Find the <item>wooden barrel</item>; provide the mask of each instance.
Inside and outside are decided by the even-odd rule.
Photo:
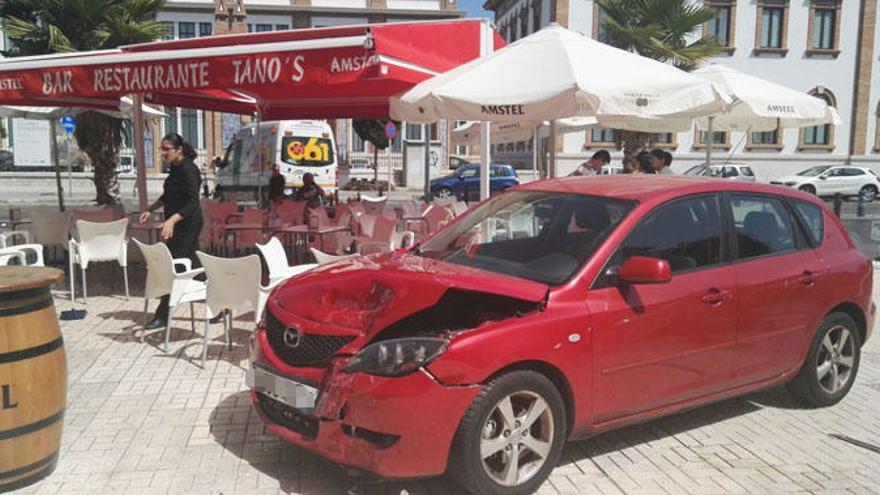
[[[0,267],[0,491],[10,491],[33,483],[47,476],[54,470],[58,457],[67,394],[67,369],[66,356],[50,288],[62,275],[62,271],[51,268],[22,267]]]

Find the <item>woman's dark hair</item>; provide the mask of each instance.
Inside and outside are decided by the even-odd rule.
[[[666,152],[663,150],[658,148],[654,148],[656,149],[651,150],[650,154],[659,159],[665,163],[666,161]]]
[[[274,175],[270,178],[269,185],[269,199],[274,200],[278,198],[283,198],[285,195],[285,190],[286,182],[285,177],[279,174],[280,175]]]
[[[636,158],[638,165],[639,169],[644,173],[651,174],[656,173],[650,161],[651,153],[647,151],[643,151],[638,154]]]
[[[183,148],[183,153],[184,157],[193,160],[198,156],[192,145],[187,142],[177,133],[167,133],[163,138],[162,141],[166,141],[174,148]]]

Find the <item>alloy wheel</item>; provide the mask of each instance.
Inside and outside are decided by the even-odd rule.
[[[480,456],[483,468],[488,476],[501,485],[506,486],[515,486],[524,483],[536,474],[545,465],[556,433],[552,411],[543,397],[530,391],[518,391],[505,397],[496,403],[483,426],[480,444]]]
[[[829,330],[823,339],[817,358],[817,366],[816,370],[819,384],[826,393],[833,395],[847,386],[852,376],[855,352],[854,341],[848,329],[840,324]]]

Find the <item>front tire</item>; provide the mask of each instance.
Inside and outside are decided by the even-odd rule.
[[[861,338],[856,324],[847,313],[833,313],[825,318],[820,325],[812,341],[808,355],[799,373],[787,386],[788,390],[807,404],[814,407],[821,407],[833,405],[843,399],[853,385],[858,369],[860,361]]]
[[[816,189],[814,186],[810,185],[804,185],[799,187],[799,190],[808,194],[815,195],[816,195]]]
[[[465,414],[456,433],[450,454],[449,471],[452,477],[473,494],[513,495],[532,493],[547,479],[560,457],[567,435],[567,428],[563,399],[554,384],[543,375],[530,371],[516,371],[499,376],[489,382],[475,399]]]

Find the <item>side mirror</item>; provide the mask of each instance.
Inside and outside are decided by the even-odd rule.
[[[457,177],[459,180],[463,180],[465,179],[462,175],[458,175]]]
[[[617,276],[618,281],[633,284],[648,284],[667,283],[672,279],[671,270],[668,262],[662,259],[642,256],[632,256],[626,260],[619,270]]]
[[[821,180],[827,180],[828,176],[826,175],[820,175],[818,178]]]

